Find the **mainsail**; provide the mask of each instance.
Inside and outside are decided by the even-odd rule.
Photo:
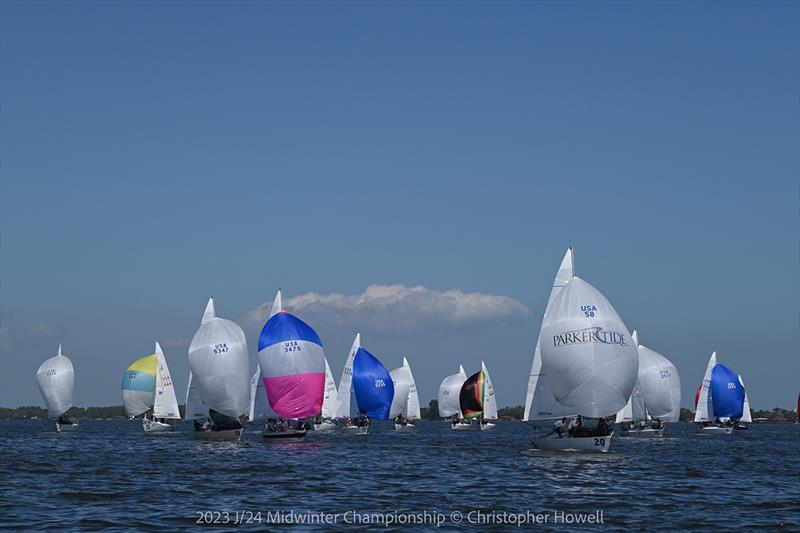
[[[628,401],[624,407],[616,414],[616,422],[638,422],[646,419],[645,401],[644,400],[639,380],[637,379]]]
[[[694,422],[705,422],[710,420],[713,416],[713,412],[711,384],[712,371],[717,363],[717,357],[716,352],[713,352],[709,359],[701,387],[699,390],[699,397],[696,398],[696,408]]]
[[[180,419],[180,414],[175,391],[165,356],[158,342],[155,342],[155,354],[157,362],[154,403],[153,404],[154,418],[163,419]]]
[[[233,418],[237,418],[248,413],[250,401],[249,372],[249,360],[245,335],[241,328],[233,322],[216,316],[213,297],[208,302],[199,330],[195,333],[189,348],[189,366],[203,402],[208,408]]]
[[[743,413],[740,419],[740,422],[748,423],[752,423],[752,418],[748,396],[742,378],[740,374],[738,377],[741,385],[745,392],[744,396]]]
[[[184,419],[189,421],[196,420],[203,420],[209,418],[209,411],[208,406],[205,405],[200,395],[200,390],[198,385],[193,379],[192,373],[190,370],[188,380],[187,393],[185,403],[185,412]]]
[[[412,371],[410,365],[405,357],[403,359],[403,367],[407,370],[410,380],[410,384],[408,397],[406,417],[413,420],[418,419],[421,417],[418,393]]]
[[[352,386],[353,370],[354,359],[357,352],[360,347],[360,333],[357,334],[349,352],[342,373],[339,384],[336,403],[335,418],[345,418],[350,416],[350,406]]]
[[[437,398],[439,416],[445,418],[457,415],[462,416],[460,405],[460,393],[462,386],[467,378],[463,366],[459,365],[459,373],[448,376],[441,382]]]
[[[57,355],[43,362],[37,372],[37,383],[46,404],[49,418],[57,418],[71,408],[73,403],[74,371],[73,365],[70,359],[62,354],[62,348],[59,344]]]
[[[481,364],[485,380],[484,392],[483,411],[483,418],[487,420],[495,420],[498,418],[496,396],[489,372],[483,360]]]
[[[634,387],[638,369],[638,354],[629,337],[628,330],[612,305],[595,287],[580,278],[574,276],[563,288],[554,300],[542,327],[542,361],[548,384],[557,401],[587,417],[604,417],[612,415],[624,407]]]
[[[264,324],[259,340],[259,359],[269,404],[277,415],[288,418],[304,418],[318,415],[322,407],[325,383],[325,359],[322,344],[318,335],[307,323],[281,309]],[[280,306],[281,291],[277,291],[276,305]]]
[[[336,415],[335,411],[337,403],[337,388],[328,362],[326,358],[325,363],[325,382],[323,402],[321,410],[321,416],[324,418],[334,418]]]
[[[261,372],[260,364],[258,364],[255,372],[251,378],[250,385],[250,409],[248,419],[250,421],[260,420],[264,418],[277,418],[277,416],[271,408],[268,401]]]
[[[575,410],[558,403],[555,399],[547,385],[545,375],[542,370],[541,345],[541,329],[535,345],[532,367],[529,378],[523,421],[549,419],[575,415]],[[555,277],[543,318],[543,322],[547,318],[554,300],[564,286],[575,274],[573,249],[570,244],[565,254]]]

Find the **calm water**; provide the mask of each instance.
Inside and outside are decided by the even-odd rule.
[[[502,423],[492,432],[454,432],[443,422],[421,422],[415,432],[396,433],[389,424],[375,423],[369,436],[313,433],[304,443],[265,443],[257,430],[249,429],[241,443],[205,443],[193,441],[188,423],[180,423],[174,435],[143,435],[139,421],[82,421],[79,432],[57,434],[51,421],[20,421],[0,421],[1,472],[0,527],[15,529],[90,530],[167,529],[173,531],[215,527],[196,525],[200,511],[229,512],[228,521],[237,519],[236,511],[261,512],[261,523],[218,526],[214,529],[261,530],[276,528],[266,522],[269,511],[323,512],[340,513],[339,522],[324,529],[354,530],[346,521],[371,519],[369,513],[417,513],[430,512],[428,524],[416,528],[438,529],[431,521],[447,518],[439,530],[461,529],[478,513],[538,513],[545,524],[528,523],[527,529],[572,529],[578,526],[554,525],[555,511],[584,514],[602,510],[605,529],[743,530],[783,528],[800,532],[800,425],[757,425],[729,436],[697,435],[690,424],[671,424],[664,440],[615,439],[609,455],[544,453],[531,448],[531,427],[519,422]],[[462,512],[462,524],[451,523],[453,512]],[[482,527],[486,530],[517,529],[495,524]]]

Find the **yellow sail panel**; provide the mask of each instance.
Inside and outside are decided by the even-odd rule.
[[[146,373],[150,375],[155,376],[157,371],[157,358],[155,354],[153,354],[144,357],[136,361],[128,367],[127,371],[140,371]]]

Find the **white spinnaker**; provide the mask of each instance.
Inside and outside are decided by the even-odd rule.
[[[523,421],[552,419],[576,415],[575,410],[559,404],[555,399],[550,389],[546,384],[545,375],[542,371],[541,345],[541,329],[535,347],[533,361],[529,379]],[[543,321],[548,315],[552,302],[560,291],[575,274],[573,250],[571,244],[564,256],[557,272],[543,317]]]
[[[407,416],[408,397],[411,383],[410,377],[407,370],[402,366],[391,371],[390,376],[394,385],[394,393],[391,406],[390,407],[389,418],[394,418],[400,415]]]
[[[440,417],[447,418],[456,415],[462,416],[460,408],[460,390],[467,378],[466,373],[461,365],[459,373],[448,376],[444,379],[440,385],[438,395],[438,408]]]
[[[680,414],[681,390],[680,376],[677,369],[669,359],[651,349],[639,344],[638,334],[635,330],[633,336],[634,344],[638,346],[639,362],[638,379],[647,412],[651,417],[666,422],[677,422]]]
[[[231,417],[236,418],[248,413],[250,401],[250,384],[249,361],[246,338],[241,328],[232,321],[215,317],[213,297],[208,304],[200,327],[194,336],[189,348],[189,365],[203,401],[209,408]]]
[[[482,370],[485,377],[483,414],[483,418],[487,420],[495,420],[498,418],[496,397],[493,385],[487,368],[482,360]]]
[[[717,355],[714,351],[709,359],[701,388],[701,393],[697,403],[694,420],[694,422],[701,422],[710,421],[709,417],[713,412],[712,396],[710,390],[710,384],[712,372],[717,363]]]
[[[321,410],[321,414],[322,418],[335,418],[335,413],[337,398],[337,389],[327,358],[325,361],[326,373],[324,394],[322,407]]]
[[[250,421],[260,420],[266,418],[278,418],[269,404],[261,372],[261,368],[259,364],[251,379],[250,384],[250,407],[248,419]]]
[[[201,420],[209,418],[209,412],[208,408],[203,402],[201,397],[199,388],[193,378],[192,372],[190,370],[189,374],[186,399],[185,404],[185,411],[184,420]]]
[[[410,380],[410,385],[408,397],[406,418],[413,420],[421,418],[419,398],[414,378],[410,365],[405,357],[403,359],[403,367],[407,370]]]
[[[541,349],[543,368],[547,376],[547,383],[558,402],[577,411],[581,415],[595,418],[613,415],[624,407],[634,387],[638,369],[638,353],[631,340],[626,326],[606,297],[590,284],[578,277],[573,277],[557,295],[543,324]]]
[[[749,399],[741,375],[737,376],[742,387],[745,391],[745,395],[743,409],[743,414],[741,418],[740,417],[740,422],[747,423],[752,423],[752,417],[750,408]]]
[[[62,354],[61,345],[59,345],[57,355],[43,362],[37,372],[37,383],[46,404],[49,418],[56,418],[63,414],[73,406],[74,368],[70,359]]]
[[[350,350],[340,379],[337,396],[335,414],[335,418],[346,418],[350,416],[350,407],[352,383],[353,364],[355,355],[360,347],[360,333],[356,335],[353,345]]]
[[[155,353],[157,361],[157,370],[154,401],[154,418],[173,419],[180,419],[179,409],[174,387],[164,354],[158,342],[155,342]]]

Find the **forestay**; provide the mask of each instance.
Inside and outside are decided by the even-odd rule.
[[[558,403],[546,382],[546,377],[542,370],[541,347],[541,328],[535,346],[532,367],[529,377],[523,421],[536,420],[543,420],[576,415],[575,410]],[[573,249],[570,244],[563,258],[553,283],[543,317],[543,321],[548,315],[553,301],[560,291],[575,274]]]

